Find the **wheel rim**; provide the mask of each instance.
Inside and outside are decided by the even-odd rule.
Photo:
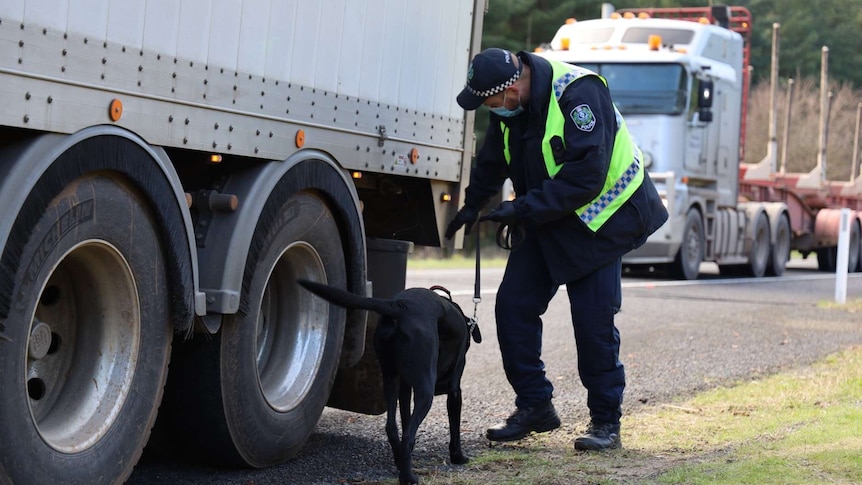
[[[297,279],[326,282],[325,265],[314,247],[302,241],[289,245],[280,256],[273,268],[262,296],[257,323],[257,371],[260,388],[268,404],[276,411],[285,412],[300,404],[316,379],[325,351],[327,336],[328,304],[321,299],[313,297],[293,282]]]
[[[688,274],[696,274],[699,270],[701,259],[701,245],[700,226],[694,222],[690,227],[685,240],[683,252],[683,264],[685,269]]]
[[[790,235],[788,226],[785,224],[781,226],[781,231],[779,232],[777,240],[776,253],[780,258],[781,263],[782,262],[786,261],[790,248]]]
[[[790,238],[789,225],[784,217],[779,218],[775,244],[772,250],[772,259],[771,261],[772,271],[775,275],[779,275],[783,274],[789,254],[790,248]]]
[[[753,255],[754,259],[753,264],[758,269],[765,268],[769,254],[769,232],[766,224],[758,224],[755,236],[755,241],[756,247],[754,248]]]
[[[855,272],[858,265],[860,241],[860,236],[859,229],[854,224],[850,232],[848,259],[848,272]]]
[[[64,254],[52,270],[41,292],[31,320],[27,351],[26,382],[30,412],[40,436],[51,447],[63,453],[75,453],[89,448],[104,436],[116,419],[130,392],[139,350],[141,320],[138,292],[130,266],[118,249],[104,241],[82,241]]]

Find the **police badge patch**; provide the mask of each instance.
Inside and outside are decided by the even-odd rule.
[[[596,122],[596,119],[590,107],[586,104],[581,104],[573,109],[570,114],[570,116],[578,129],[587,132],[591,132],[595,126]]]

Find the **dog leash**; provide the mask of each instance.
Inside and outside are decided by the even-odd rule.
[[[471,328],[478,326],[478,317],[477,313],[478,309],[478,305],[481,301],[480,286],[480,222],[476,221],[475,235],[476,245],[476,253],[474,293],[473,299],[474,307],[474,311],[472,319],[470,323]]]

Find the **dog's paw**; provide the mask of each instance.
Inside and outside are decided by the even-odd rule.
[[[464,455],[460,453],[458,454],[454,454],[450,455],[450,460],[452,464],[461,465],[465,464],[469,462],[469,458],[468,458]]]
[[[399,485],[418,485],[418,479],[415,474],[410,473],[405,477],[402,473],[399,477]]]

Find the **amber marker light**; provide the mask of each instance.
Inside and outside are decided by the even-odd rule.
[[[447,193],[443,192],[445,193],[441,193],[441,197],[440,198],[441,202],[449,202],[453,199],[452,198],[451,194]]]
[[[415,164],[418,162],[419,158],[419,154],[418,149],[414,147],[414,148],[411,149],[409,153],[409,157],[411,164]]]
[[[301,148],[304,146],[305,140],[305,135],[304,130],[299,130],[296,132],[295,139],[295,144],[297,148]]]
[[[109,106],[109,116],[111,121],[115,122],[119,120],[122,116],[123,112],[123,106],[122,102],[118,99],[113,99]]]
[[[564,50],[569,50],[570,46],[570,38],[566,38],[561,38],[561,49]]]
[[[648,36],[648,43],[649,49],[654,51],[659,50],[660,46],[661,46],[662,40],[661,36],[653,34]]]
[[[210,162],[213,163],[220,163],[222,160],[223,159],[221,154],[211,154],[210,157]]]
[[[353,171],[352,173],[351,171],[351,177],[354,179],[361,179],[363,175],[362,172],[357,171]]]

